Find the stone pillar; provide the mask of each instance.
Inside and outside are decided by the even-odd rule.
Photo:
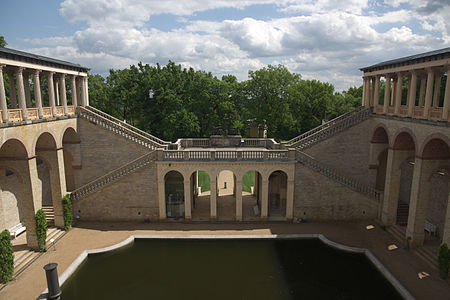
[[[72,100],[72,104],[74,107],[75,109],[77,106],[77,90],[76,81],[76,77],[77,76],[73,75],[71,77],[71,88]]]
[[[448,67],[447,72],[447,79],[445,88],[444,101],[443,109],[442,120],[447,121],[448,119],[449,112],[450,106],[450,67]]]
[[[429,114],[429,110],[431,106],[432,98],[433,95],[432,94],[433,87],[434,75],[433,71],[430,69],[428,69],[427,84],[426,90],[425,99],[424,109],[423,118],[427,119]]]
[[[19,67],[16,73],[16,81],[18,92],[18,97],[19,107],[21,108],[22,114],[22,118],[24,121],[28,120],[26,103],[24,90],[23,77],[22,72],[23,74],[23,68]]]
[[[268,216],[268,200],[269,186],[269,182],[267,179],[263,179],[262,182],[261,209],[261,219],[263,220],[267,220]]]
[[[67,115],[67,104],[66,91],[65,78],[65,74],[61,74],[59,78],[59,85],[61,100],[64,110],[64,115]]]
[[[382,215],[381,219],[383,224],[387,226],[393,225],[396,223],[397,213],[398,199],[400,187],[400,183],[401,171],[400,167],[404,160],[413,155],[414,155],[414,151],[410,150],[399,150],[389,149],[388,152],[386,172],[383,207],[382,210]]]
[[[431,105],[435,108],[438,108],[439,106],[440,89],[441,81],[441,74],[437,72],[436,71],[435,77],[435,81],[433,99],[433,105]]]
[[[408,91],[408,102],[407,104],[408,108],[408,112],[407,116],[410,117],[412,117],[414,108],[415,106],[416,95],[417,83],[417,73],[414,71],[412,71],[412,74],[410,84],[410,88]]]
[[[165,193],[165,183],[164,176],[161,175],[159,171],[158,173],[158,177],[157,181],[158,189],[158,193],[159,213],[159,219],[161,220],[165,220],[166,218],[166,212]]]
[[[387,75],[385,76],[386,80],[385,88],[384,101],[383,110],[383,114],[386,114],[388,110],[388,107],[390,103],[390,97],[391,83],[391,79],[390,75]]]
[[[64,163],[63,148],[57,149],[49,149],[41,150],[37,149],[40,157],[44,158],[48,162],[50,166],[49,170],[50,176],[50,181],[53,206],[54,210],[55,220],[55,225],[58,227],[64,227],[63,213],[62,208],[62,197],[67,193],[66,184]]]
[[[370,82],[368,77],[363,77],[363,89],[362,102],[362,106],[369,106],[369,88]]]
[[[89,106],[89,95],[88,90],[89,92],[88,87],[88,76],[84,77],[85,94],[85,106]]]
[[[443,233],[443,239],[442,243],[447,243],[445,244],[450,245],[450,192],[448,197],[447,204],[447,208],[444,226]],[[447,81],[448,83],[448,80]]]
[[[48,85],[48,89],[49,103],[52,111],[52,115],[55,116],[56,116],[56,112],[55,99],[54,89],[53,76],[54,72],[48,72],[47,75]]]
[[[217,218],[217,175],[215,174],[211,174],[210,179],[210,219],[212,220],[216,220]]]
[[[375,79],[373,76],[369,81],[369,106],[373,107],[375,103],[374,98],[374,83]]]
[[[25,92],[26,106],[29,108],[33,107],[32,106],[31,100],[31,96],[29,80],[29,73],[24,72],[23,74],[24,78],[24,86]]]
[[[403,77],[401,73],[397,73],[398,78],[396,83],[395,106],[394,114],[397,115],[399,115],[399,109],[401,105],[402,97],[402,87]]]
[[[60,99],[59,90],[58,85],[59,87],[58,80],[58,76],[55,76],[54,85],[55,101],[56,99],[56,106],[60,106]]]
[[[374,98],[373,103],[374,101],[374,106],[379,106],[379,93],[380,81],[380,77],[378,74],[375,78],[374,89],[374,94],[373,92]]]
[[[184,194],[185,216],[185,220],[191,220],[191,185],[190,178],[185,178],[184,181]]]
[[[391,101],[390,106],[395,106],[395,102],[396,98],[395,100],[396,91],[397,83],[396,85],[398,78],[396,77],[394,78],[393,79],[391,94]]]
[[[286,212],[286,218],[288,221],[292,221],[293,220],[294,204],[294,180],[292,179],[288,179],[287,184],[287,193]],[[379,81],[379,77],[377,77],[378,79]]]
[[[427,204],[430,193],[431,184],[429,178],[431,175],[433,170],[438,167],[441,161],[425,160],[416,157],[415,162],[411,190],[411,194],[407,227],[406,231],[406,235],[410,240],[410,245],[413,247],[422,246],[424,239],[424,229],[427,210]]]
[[[4,65],[0,65],[0,110],[2,111],[1,116],[2,114],[2,122],[5,123],[9,121],[8,111],[6,97],[4,84],[3,75],[3,69]]]
[[[243,218],[242,213],[242,179],[237,178],[235,182],[236,196],[235,194],[236,204],[236,221],[242,221]]]
[[[7,75],[8,75],[10,98],[11,108],[15,109],[16,107],[17,109],[17,102],[16,91],[14,83],[14,78],[13,74],[8,72]]]
[[[425,93],[426,85],[425,87],[426,82],[425,77],[423,74],[420,77],[420,88],[419,103],[419,107],[423,107],[424,105]]]
[[[40,70],[35,70],[34,74],[33,75],[34,95],[36,107],[38,108],[38,114],[40,119],[44,118],[43,117],[42,99],[41,96],[40,80],[39,76]]]
[[[83,77],[81,77],[79,82],[80,90],[81,90],[80,94],[81,98],[80,96],[80,101],[79,106],[85,106],[85,87]]]

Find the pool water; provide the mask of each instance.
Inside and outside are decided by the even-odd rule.
[[[90,256],[66,282],[62,288],[61,300],[80,299],[241,299],[392,299],[402,299],[392,286],[372,265],[364,255],[342,252],[325,245],[319,239],[283,240],[137,240],[132,244],[114,251]]]

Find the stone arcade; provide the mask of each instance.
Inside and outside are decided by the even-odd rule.
[[[0,127],[0,229],[17,228],[18,223],[25,226],[29,247],[36,248],[34,213],[43,206],[53,207],[55,226],[62,226],[61,198],[66,192],[71,193],[74,215],[82,220],[113,221],[262,221],[335,220],[378,219],[387,226],[398,226],[415,246],[423,245],[426,230],[450,245],[450,219],[449,190],[450,128],[449,121],[450,84],[447,79],[450,62],[450,48],[386,62],[362,69],[364,73],[364,93],[362,106],[284,143],[265,138],[215,137],[200,139],[181,139],[175,142],[163,141],[88,105],[87,68],[70,63],[0,47],[0,103],[2,117]],[[252,176],[253,185],[250,191],[243,191],[243,176]],[[200,177],[209,182],[209,191],[202,191],[199,184]],[[386,78],[385,92],[380,96],[380,77]],[[43,76],[47,87],[45,100],[41,95]],[[406,98],[402,91],[404,79],[409,83]],[[4,86],[4,73],[8,79],[8,87]]]

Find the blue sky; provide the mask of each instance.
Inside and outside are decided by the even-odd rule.
[[[215,75],[233,74],[240,80],[247,79],[248,70],[255,70],[271,64],[283,64],[293,72],[300,73],[303,78],[331,82],[340,91],[362,83],[360,68],[382,61],[450,46],[450,1],[446,0],[262,0],[171,0],[159,1],[137,0],[88,0],[42,1],[0,0],[0,35],[4,35],[9,47],[78,63],[91,68],[91,72],[107,75],[110,68],[123,68],[140,61],[151,64],[166,64],[169,59],[178,63],[211,72]]]

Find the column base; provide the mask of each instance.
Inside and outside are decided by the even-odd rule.
[[[26,237],[27,242],[27,246],[33,249],[34,250],[39,251],[38,241],[37,240],[37,236],[35,234],[31,234],[28,232],[26,232],[27,236]]]
[[[240,222],[242,222],[243,219],[242,216],[237,216],[235,219],[235,221]]]
[[[384,211],[382,211],[381,216],[381,220],[382,224],[386,226],[390,226],[395,225],[396,221],[396,215],[395,217],[390,215],[390,214]]]
[[[192,219],[190,216],[189,217],[185,217],[184,220],[190,222]]]
[[[422,233],[411,234],[407,232],[406,235],[406,245],[408,248],[408,244],[411,249],[414,249],[418,247],[423,246],[424,240],[424,233],[420,234]]]
[[[210,221],[215,222],[213,221],[217,221],[217,217],[215,216],[210,216]]]
[[[268,219],[268,217],[266,216],[262,216],[261,219],[263,221],[267,221]]]

